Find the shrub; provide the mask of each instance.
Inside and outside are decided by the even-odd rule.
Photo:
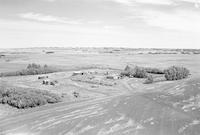
[[[154,76],[151,75],[147,76],[147,78],[144,83],[147,84],[153,83],[154,79],[153,81],[153,77]]]
[[[125,70],[120,73],[120,76],[137,77],[135,78],[146,78],[147,76],[147,71],[146,73],[145,68],[136,66],[133,68],[129,67],[131,66],[126,66]]]
[[[4,104],[8,104],[9,105],[20,109],[24,108],[28,108],[33,107],[44,105],[48,103],[56,103],[61,101],[61,99],[58,95],[51,93],[47,91],[32,90],[24,89],[8,88],[10,89],[1,88],[0,91],[0,103]]]
[[[131,76],[133,73],[133,68],[128,65],[127,65],[124,70],[124,71],[121,72],[120,75],[122,78],[124,76],[131,77]]]
[[[164,70],[156,68],[146,67],[137,67],[139,66],[132,67],[128,65],[127,65],[124,70],[125,71],[121,72],[121,76],[126,76],[131,77],[131,76],[133,77],[144,78],[148,76],[146,75],[147,73],[156,74],[164,74]]]
[[[126,71],[122,71],[120,74],[121,77],[125,76],[130,77],[130,72]]]
[[[136,66],[134,69],[133,77],[140,78],[146,78],[147,77],[147,73],[144,68]]]
[[[189,70],[183,67],[179,67],[173,66],[171,67],[170,67],[163,72],[165,72],[165,76],[166,80],[177,80],[182,79],[188,77],[189,73]]]
[[[53,82],[49,82],[51,83],[49,84],[54,86],[56,84]]]
[[[131,67],[128,65],[127,65],[124,70],[125,71],[129,72],[130,70],[131,72],[132,67]]]
[[[77,98],[81,95],[77,92],[73,92],[74,97]]]
[[[42,67],[38,64],[32,63],[33,64],[29,64],[27,67],[27,69],[38,69]]]

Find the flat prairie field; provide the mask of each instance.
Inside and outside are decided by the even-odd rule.
[[[199,135],[200,129],[200,54],[194,54],[191,49],[186,53],[180,53],[186,50],[175,50],[134,49],[92,48],[27,48],[25,49],[5,49],[0,51],[0,135]],[[170,81],[165,78],[165,70],[172,66],[184,67],[189,70],[189,75],[183,79]],[[146,77],[140,78],[134,76],[122,76],[122,73],[127,65],[131,67],[140,67],[148,76],[152,76],[154,82],[146,84]],[[164,73],[158,74],[148,72],[145,68],[154,68],[158,69]]]

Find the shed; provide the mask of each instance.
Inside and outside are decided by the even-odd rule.
[[[73,72],[72,76],[80,75],[84,75],[86,73],[84,72],[80,71],[77,71]]]
[[[112,79],[117,80],[115,79],[120,79],[120,76],[118,75],[113,74],[115,75],[110,75],[105,78],[110,79]]]

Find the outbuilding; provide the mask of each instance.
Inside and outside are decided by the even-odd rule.
[[[84,72],[80,71],[77,71],[73,72],[72,76],[80,75],[84,75],[86,73]]]
[[[120,76],[118,75],[109,75],[105,78],[110,79],[114,79],[112,80],[120,79]]]

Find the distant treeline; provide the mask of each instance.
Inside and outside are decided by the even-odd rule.
[[[0,77],[13,76],[18,76],[31,75],[44,74],[56,72],[60,71],[60,70],[50,66],[45,65],[43,66],[39,64],[31,63],[33,64],[29,64],[26,69],[20,70],[22,71],[18,71],[8,72],[0,73]]]

